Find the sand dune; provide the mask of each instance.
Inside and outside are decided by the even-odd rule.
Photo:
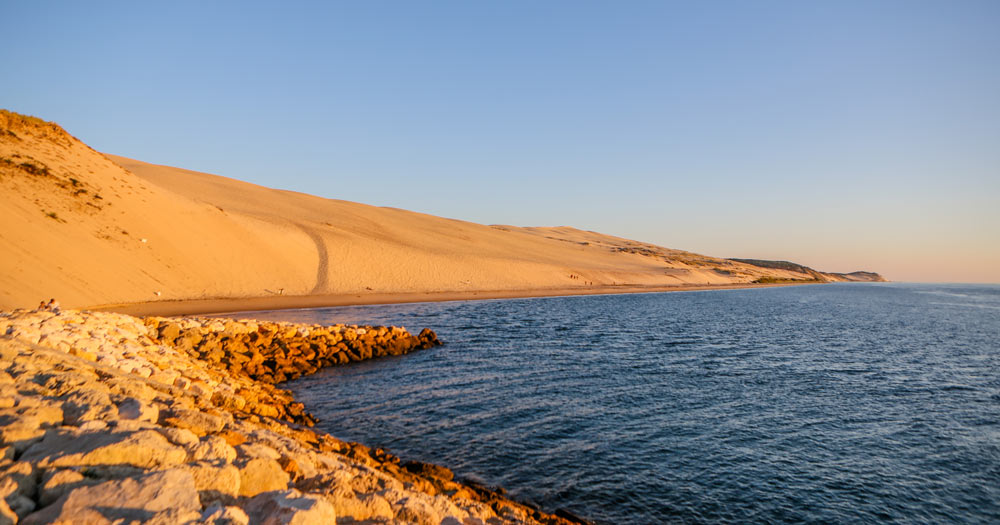
[[[477,224],[391,208],[383,208],[263,187],[228,178],[98,153],[53,124],[8,112],[0,112],[0,224],[0,308],[29,307],[52,295],[72,307],[174,300],[320,295],[387,296],[394,294],[494,292],[504,294],[566,290],[611,290],[625,286],[635,288],[749,283],[763,277],[775,280],[813,280],[812,274],[709,257],[567,227],[535,228]],[[838,275],[822,274],[835,281]]]

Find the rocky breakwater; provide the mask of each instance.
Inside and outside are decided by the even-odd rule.
[[[404,461],[383,451],[341,441],[293,421],[311,422],[289,394],[269,384],[327,361],[340,363],[339,354],[362,356],[359,344],[350,344],[347,333],[353,329],[356,340],[368,340],[369,329],[296,326],[297,334],[291,334],[292,325],[266,325],[216,320],[143,319],[111,313],[0,311],[0,524],[81,523],[224,524],[403,523],[436,524],[569,523],[507,499],[496,491],[455,482],[447,468]],[[370,337],[389,353],[429,344],[430,336],[413,339],[376,328]],[[311,364],[299,366],[298,354]]]
[[[345,325],[340,324],[329,326],[263,321],[201,318],[167,318],[149,317],[144,322],[150,328],[149,335],[154,342],[174,348],[210,365],[223,368],[235,376],[245,375],[262,383],[275,384],[317,372],[320,368],[391,355],[400,355],[441,344],[434,331],[424,328],[417,337],[412,335],[404,328]],[[272,390],[263,403],[258,403],[250,392],[236,391],[234,396],[228,396],[226,392],[215,392],[217,405],[312,426],[315,422],[300,403],[290,402],[291,396],[285,391]],[[276,398],[288,400],[284,403],[270,402]]]

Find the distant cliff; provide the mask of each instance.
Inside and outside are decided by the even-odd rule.
[[[808,275],[813,277],[814,280],[822,282],[888,282],[885,278],[878,273],[863,271],[857,271],[849,273],[843,273],[821,272],[799,264],[787,261],[778,261],[754,259],[750,259],[730,258],[729,260],[763,268],[789,271]],[[768,282],[769,277],[762,277],[758,282]]]

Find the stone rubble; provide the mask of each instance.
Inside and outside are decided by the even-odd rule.
[[[73,311],[0,311],[0,525],[53,523],[252,524],[405,523],[428,524],[566,524],[572,522],[508,500],[499,491],[455,481],[448,468],[416,462],[405,462],[384,451],[342,441],[309,428],[315,420],[277,383],[333,365],[385,355],[397,355],[440,344],[429,329],[414,337],[402,328],[304,325],[211,319],[138,318],[120,314]]]

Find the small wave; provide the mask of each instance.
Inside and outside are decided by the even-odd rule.
[[[925,290],[923,291],[916,291],[915,293],[921,294],[936,295],[948,296],[952,297],[967,298],[976,297],[972,295],[954,292],[950,292],[938,290]]]
[[[927,304],[933,305],[944,306],[953,306],[986,309],[996,310],[1000,310],[1000,306],[994,305],[981,304],[969,303],[961,303],[939,302],[931,302]]]
[[[672,347],[675,346],[692,345],[702,343],[698,340],[692,340],[688,341],[682,340],[680,341],[664,341],[660,343],[664,346]]]
[[[944,385],[938,388],[943,391],[977,391],[980,389],[966,385],[951,384],[949,385]]]

